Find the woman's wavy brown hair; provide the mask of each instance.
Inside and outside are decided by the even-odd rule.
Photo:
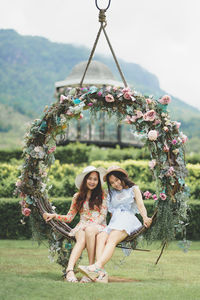
[[[92,210],[94,210],[95,205],[98,209],[100,209],[102,204],[103,198],[103,190],[101,185],[100,176],[98,172],[96,172],[98,176],[98,183],[95,189],[93,190],[92,191],[91,196],[89,200],[89,208]],[[88,190],[87,185],[87,180],[91,173],[96,171],[92,171],[85,176],[80,187],[80,189],[76,198],[76,207],[77,211],[79,211],[81,210],[86,199]]]
[[[111,189],[112,188],[110,182],[109,183],[109,178],[112,174],[113,175],[119,179],[120,179],[121,182],[124,188],[128,187],[129,188],[135,185],[135,183],[129,179],[129,177],[123,173],[119,171],[113,171],[108,174],[107,173],[106,180],[108,188],[109,196],[110,194],[110,200],[112,196]]]

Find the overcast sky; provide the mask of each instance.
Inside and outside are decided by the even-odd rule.
[[[200,0],[111,0],[111,4],[107,14],[107,32],[109,36],[117,57],[129,62],[137,63],[156,75],[159,79],[161,88],[173,95],[200,109],[200,57]],[[84,45],[91,49],[93,45],[99,27],[98,16],[98,11],[95,5],[95,0],[0,0],[0,29],[5,28],[11,28],[24,35],[36,35],[45,37],[54,42],[71,43],[78,45]],[[96,51],[107,55],[111,55],[103,34]],[[108,4],[108,0],[98,0],[99,6],[104,7]]]

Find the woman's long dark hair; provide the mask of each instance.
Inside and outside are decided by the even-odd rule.
[[[100,177],[99,172],[96,172],[98,176],[98,183],[96,187],[96,188],[91,191],[91,196],[89,200],[89,208],[93,210],[96,205],[98,209],[100,209],[102,204],[103,198],[103,191],[101,185]],[[88,190],[87,185],[87,180],[91,173],[96,171],[92,171],[85,176],[80,187],[80,189],[76,198],[76,207],[77,211],[79,211],[81,210],[86,199]]]
[[[119,171],[113,171],[108,174],[107,173],[106,180],[108,188],[109,196],[110,194],[110,200],[112,196],[111,189],[112,188],[110,182],[109,183],[109,178],[112,174],[113,175],[119,179],[120,179],[121,182],[124,188],[128,187],[129,188],[135,185],[135,183],[129,179],[129,177],[125,174]]]

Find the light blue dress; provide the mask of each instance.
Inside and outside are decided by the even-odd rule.
[[[129,235],[135,230],[142,226],[141,222],[139,220],[134,214],[139,213],[135,200],[134,188],[137,186],[133,186],[133,187],[127,189],[123,189],[119,191],[118,191],[114,189],[111,190],[111,198],[109,194],[108,193],[107,202],[108,210],[112,215],[112,216],[108,225],[104,230],[104,232],[110,233],[113,229],[118,230],[125,230],[128,234]]]

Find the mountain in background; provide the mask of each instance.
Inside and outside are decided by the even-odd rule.
[[[77,47],[70,44],[64,44],[51,42],[44,37],[24,36],[20,35],[13,30],[0,30],[0,99],[1,109],[0,114],[1,118],[0,125],[0,138],[4,140],[4,143],[0,142],[0,146],[5,145],[6,137],[12,136],[13,132],[16,131],[21,135],[22,128],[17,129],[17,122],[11,122],[11,120],[21,119],[21,121],[27,121],[39,116],[42,112],[45,106],[50,104],[56,100],[53,98],[54,92],[54,86],[55,82],[65,79],[68,75],[73,67],[79,62],[88,60],[90,50],[84,47]],[[144,94],[152,94],[157,98],[167,93],[160,89],[159,81],[156,76],[146,70],[137,64],[129,63],[119,59],[119,63],[128,83],[138,91]],[[182,130],[191,137],[200,138],[200,111],[177,98],[172,97],[173,100],[169,107],[171,118],[182,122]],[[101,55],[96,55],[95,59],[100,61],[107,65],[112,71],[116,78],[120,80],[119,74],[112,57],[108,57]],[[6,110],[9,115],[10,113],[10,118],[4,118]]]

